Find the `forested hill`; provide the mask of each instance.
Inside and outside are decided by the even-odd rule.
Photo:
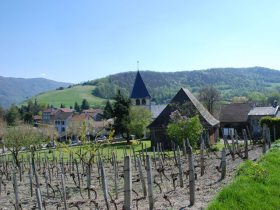
[[[280,71],[261,67],[252,67],[250,68],[216,68],[205,70],[186,71],[174,72],[166,72],[140,71],[140,72],[151,96],[159,100],[171,99],[178,91],[182,87],[190,89],[192,92],[196,92],[200,87],[205,86],[212,85],[219,89],[226,98],[231,98],[235,96],[247,96],[248,93],[255,92],[261,92],[266,94],[271,92],[279,86],[280,88]],[[84,84],[97,86],[93,94],[96,96],[104,98],[112,98],[119,88],[127,97],[130,94],[136,74],[136,72],[125,72],[86,82]]]
[[[25,100],[28,96],[30,98],[40,93],[48,91],[53,90],[60,87],[66,87],[70,85],[72,85],[72,83],[57,82],[55,81],[42,78],[25,79],[21,78],[8,78],[0,76],[0,103],[4,108],[8,108],[13,103],[20,103]]]

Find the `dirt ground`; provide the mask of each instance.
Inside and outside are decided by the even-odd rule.
[[[174,164],[174,159],[165,159],[164,164],[166,177],[163,176],[163,183],[161,183],[160,177],[153,164],[153,178],[160,186],[162,190],[155,184],[153,184],[153,189],[155,204],[155,209],[205,209],[207,205],[222,187],[230,182],[235,176],[235,170],[243,161],[239,156],[233,161],[231,155],[227,155],[226,160],[227,165],[226,169],[227,171],[225,179],[221,180],[221,173],[215,168],[220,166],[221,160],[217,157],[221,158],[221,150],[215,154],[212,152],[209,157],[205,153],[206,173],[201,177],[199,163],[200,159],[199,154],[194,154],[195,166],[195,172],[197,175],[197,179],[195,182],[195,204],[190,207],[190,199],[188,184],[189,180],[184,174],[184,188],[179,188],[179,177],[176,182],[177,188],[174,190],[171,174],[178,174],[178,169]],[[91,177],[91,188],[95,189],[97,193],[97,198],[95,199],[94,193],[91,194],[95,202],[91,202],[87,199],[86,182],[86,178],[85,174],[81,183],[82,193],[84,200],[81,196],[80,191],[74,183],[73,179],[70,175],[68,169],[66,172],[66,187],[69,205],[69,209],[106,209],[102,188],[98,179],[98,173],[97,166],[95,163]],[[51,185],[55,191],[55,197],[52,189],[50,189],[50,198],[47,197],[45,178],[39,170],[39,179],[42,199],[45,204],[45,209],[65,209],[58,187],[61,191],[60,171],[57,178],[57,169],[54,167]],[[33,186],[33,197],[30,196],[30,188],[28,170],[28,164],[25,164],[23,175],[23,181],[20,183],[18,173],[17,175],[19,186],[19,199],[22,209],[33,209],[38,208],[35,191]],[[15,196],[13,188],[13,182],[6,179],[6,175],[2,176],[3,183],[0,198],[0,209],[14,209],[13,203],[15,203]],[[136,199],[143,197],[142,187],[140,182],[136,182],[138,177],[138,171],[135,171],[134,164],[132,160],[133,182],[132,186],[135,192],[132,192],[133,200],[133,209],[148,209],[148,197],[137,202]],[[110,203],[111,209],[122,209],[124,202],[123,192],[124,180],[122,177],[123,163],[119,163],[118,171],[120,175],[118,179],[119,191],[119,199],[114,201],[116,205]],[[104,163],[107,180],[108,191],[115,200],[114,183],[114,173],[113,166],[109,163]],[[257,160],[262,153],[262,148],[255,146],[255,148],[249,151],[249,160]],[[185,173],[188,169],[188,161],[182,156],[182,167]],[[143,167],[146,185],[147,183],[145,167]],[[82,166],[80,163],[79,169],[82,174]],[[77,206],[73,206],[71,202],[76,202]],[[168,196],[169,201],[163,197]],[[77,175],[75,181],[78,183]],[[253,147],[249,145],[249,150]],[[34,176],[32,181],[35,183]],[[2,165],[0,168],[2,170]],[[41,165],[41,170],[43,170]]]

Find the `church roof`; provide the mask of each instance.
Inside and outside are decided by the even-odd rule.
[[[151,97],[142,78],[140,72],[138,71],[136,76],[132,91],[131,92],[130,98],[151,98]]]
[[[174,97],[171,101],[159,115],[147,128],[166,128],[168,124],[169,122],[170,124],[170,116],[171,112],[175,111],[171,104],[175,104],[180,106],[184,105],[184,103],[189,101],[194,107],[198,112],[200,116],[200,120],[202,120],[206,122],[206,126],[208,125],[212,127],[213,127],[219,124],[219,121],[212,116],[204,107],[193,95],[188,89],[182,88],[180,90]],[[192,116],[186,116],[189,117],[194,117]]]

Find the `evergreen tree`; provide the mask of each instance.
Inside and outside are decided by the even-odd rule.
[[[113,112],[112,106],[109,100],[108,100],[104,109],[104,110],[103,114],[104,118],[108,119],[114,117],[112,116]]]
[[[73,108],[70,104],[70,109],[74,109]]]
[[[65,108],[65,104],[62,104],[62,102],[60,108]]]
[[[89,107],[89,104],[86,99],[83,99],[81,107],[81,110],[84,110],[89,109],[90,105]]]
[[[16,120],[19,118],[19,114],[18,109],[15,105],[14,103],[13,106],[8,109],[4,116],[4,117],[6,121],[9,126],[14,126],[16,124]]]
[[[80,107],[77,102],[75,102],[74,109],[78,112],[80,112]]]
[[[24,122],[30,124],[34,123],[33,122],[33,113],[31,112],[27,112],[26,114],[25,112],[24,118]]]
[[[123,96],[119,90],[117,94],[115,95],[114,100],[115,100],[113,108],[113,116],[115,117],[115,121],[114,128],[116,134],[120,134],[124,137],[123,138],[127,139],[127,143],[129,143],[129,140],[130,136],[129,131],[128,124],[130,124],[130,120],[129,115],[130,108],[132,104],[130,99]],[[123,135],[126,134],[126,136]]]
[[[49,103],[48,102],[47,109],[51,108],[50,107]]]
[[[54,108],[52,104],[50,108]]]

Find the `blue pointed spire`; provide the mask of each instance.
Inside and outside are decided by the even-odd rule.
[[[139,70],[138,70],[133,87],[130,97],[131,98],[151,98],[151,97],[142,78],[140,73]]]

